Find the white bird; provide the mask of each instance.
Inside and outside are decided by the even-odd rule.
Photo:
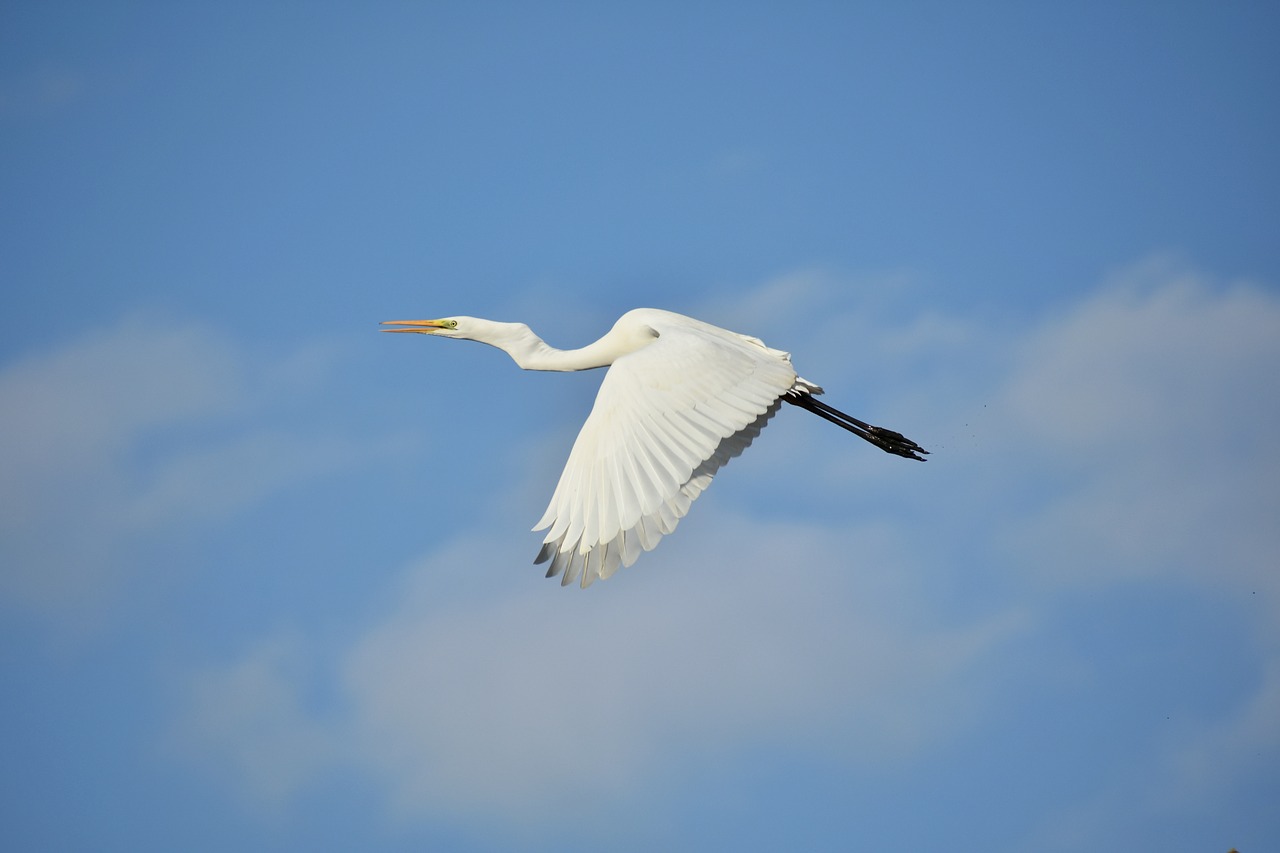
[[[575,371],[609,367],[590,413],[576,439],[547,510],[534,531],[550,528],[535,564],[550,562],[546,577],[561,576],[562,586],[581,578],[582,588],[612,575],[619,566],[629,566],[673,530],[721,467],[747,447],[784,402],[809,410],[893,454],[921,461],[928,451],[896,432],[870,425],[815,400],[823,388],[796,375],[788,353],[767,347],[761,340],[661,309],[635,309],[624,314],[604,337],[581,349],[559,350],[548,345],[525,325],[460,316],[434,320],[387,321],[388,332],[418,333],[481,342],[503,350],[524,370]]]

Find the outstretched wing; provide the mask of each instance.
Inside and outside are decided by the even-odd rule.
[[[608,370],[593,407],[576,440],[549,505],[535,531],[551,527],[535,563],[550,562],[547,577],[561,575],[564,586],[580,577],[583,587],[632,563],[674,529],[722,465],[746,448],[781,405],[781,398],[798,380],[786,356],[751,339],[684,317],[680,322],[653,322],[658,338],[644,348],[619,358]]]

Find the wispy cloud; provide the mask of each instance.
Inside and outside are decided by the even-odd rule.
[[[711,171],[713,175],[723,178],[735,177],[759,170],[767,164],[767,158],[761,149],[750,147],[739,147],[721,151],[714,156],[711,162]]]
[[[349,766],[383,780],[396,811],[407,816],[493,825],[507,832],[607,821],[649,795],[652,780],[685,764],[738,751],[745,743],[867,762],[900,762],[962,725],[984,705],[982,691],[973,689],[996,649],[1026,630],[1025,618],[1016,611],[951,625],[907,583],[917,570],[903,564],[904,545],[878,528],[839,530],[760,522],[708,511],[694,534],[660,566],[636,567],[644,575],[601,596],[566,595],[558,588],[462,599],[439,592],[441,578],[457,572],[494,572],[503,550],[484,540],[460,539],[411,570],[403,601],[329,666],[347,701],[341,720],[329,719],[328,744],[357,745],[343,756]],[[298,731],[319,724],[295,698],[282,701],[279,679],[246,682],[241,676],[274,653],[270,644],[222,672],[203,679],[254,688],[230,691],[230,712],[210,711],[218,691],[193,694],[191,716],[232,721],[247,716],[246,728],[201,726],[209,757],[254,753],[246,745],[286,707],[299,715]],[[277,773],[302,785],[317,756],[277,753],[291,765]],[[244,783],[257,789],[257,766],[244,763]],[[241,714],[256,689],[258,712]],[[583,802],[591,802],[594,818],[582,819]]]
[[[167,748],[180,755],[198,754],[201,760],[210,760],[238,786],[244,785],[246,803],[269,812],[280,809],[301,784],[336,762],[337,745],[329,728],[306,713],[298,690],[309,674],[305,670],[307,661],[297,637],[281,637],[266,641],[233,667],[194,674],[188,683],[192,704],[178,727],[167,733]]]
[[[46,112],[63,106],[72,102],[83,95],[86,85],[84,75],[70,66],[54,64],[44,64],[23,73],[11,74],[0,79],[0,119],[17,115]]]
[[[276,359],[253,358],[235,342],[200,324],[145,323],[136,319],[8,364],[0,374],[0,528],[3,534],[1,588],[8,603],[52,613],[68,607],[79,613],[99,609],[125,577],[140,570],[138,549],[166,535],[228,517],[286,485],[334,471],[368,454],[368,449],[342,437],[276,424],[264,414],[281,385],[315,373],[315,350],[304,348]]]
[[[1223,286],[1160,259],[1120,274],[1110,288],[1070,310],[1015,348],[1012,374],[995,405],[1008,426],[1010,444],[1059,489],[1041,496],[1042,504],[1013,537],[1027,554],[1044,554],[1037,562],[1067,578],[1105,580],[1167,574],[1212,584],[1236,583],[1267,592],[1280,607],[1280,585],[1273,569],[1280,538],[1271,520],[1280,506],[1280,451],[1272,435],[1280,414],[1280,397],[1264,391],[1280,363],[1280,299],[1259,288],[1246,285]]]
[[[0,74],[0,121],[14,122],[62,115],[74,110],[126,94],[147,76],[146,65],[137,59],[117,59],[106,63],[84,63],[78,56],[68,59],[53,55],[24,64],[20,59]],[[50,45],[35,45],[37,52]]]
[[[517,822],[567,818],[585,798],[613,808],[641,795],[648,779],[692,754],[713,755],[747,741],[880,758],[913,752],[953,722],[948,714],[926,710],[949,706],[960,676],[1017,627],[1018,620],[1005,615],[987,624],[935,627],[910,596],[882,579],[902,572],[901,555],[874,530],[831,531],[787,525],[764,525],[707,513],[699,532],[663,566],[665,576],[649,575],[597,601],[538,593],[457,607],[409,605],[371,632],[348,654],[342,670],[363,731],[414,811],[502,815]],[[431,558],[418,570],[421,583],[453,567],[455,554]],[[468,550],[479,567],[489,563],[473,544]],[[883,593],[874,606],[867,594],[872,587]]]
[[[1064,802],[1020,840],[1017,849],[1056,851],[1095,849],[1111,844],[1133,847],[1152,843],[1174,847],[1179,819],[1189,815],[1209,817],[1225,813],[1231,800],[1258,801],[1264,814],[1273,810],[1267,793],[1274,777],[1274,763],[1280,749],[1280,658],[1273,657],[1263,672],[1258,689],[1224,718],[1179,723],[1177,736],[1164,739],[1157,748],[1139,758],[1117,763],[1102,785],[1074,801]],[[1264,827],[1214,822],[1222,847],[1234,843],[1245,849],[1249,838],[1269,838]]]

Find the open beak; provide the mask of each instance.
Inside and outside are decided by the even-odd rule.
[[[439,329],[446,328],[443,320],[408,320],[406,321],[385,321],[381,325],[399,326],[403,328],[394,328],[382,329],[383,332],[392,332],[411,333],[432,334]]]

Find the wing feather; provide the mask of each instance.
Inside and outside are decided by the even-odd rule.
[[[577,438],[546,511],[535,530],[549,529],[536,562],[549,562],[547,577],[559,576],[565,585],[579,579],[584,587],[631,564],[673,530],[722,466],[749,446],[781,404],[781,397],[795,385],[798,379],[785,354],[761,346],[755,341],[693,320],[659,312],[646,312],[645,317],[658,336],[649,346],[618,358],[607,372],[591,412]]]

